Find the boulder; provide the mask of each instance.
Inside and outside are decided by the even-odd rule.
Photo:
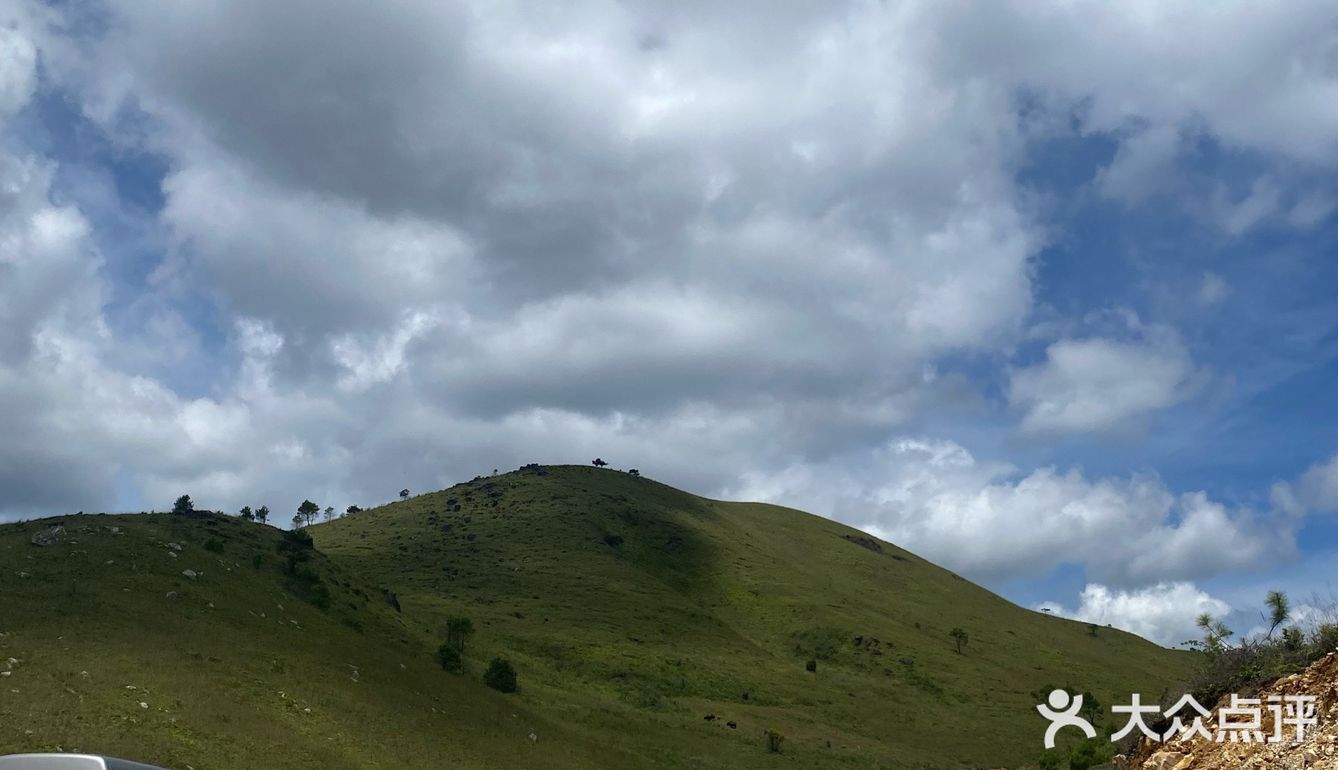
[[[54,545],[64,536],[65,530],[63,526],[57,525],[42,530],[36,533],[31,537],[30,541],[33,545],[42,547]]]

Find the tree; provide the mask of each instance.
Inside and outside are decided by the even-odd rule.
[[[346,510],[346,515],[349,515],[358,513],[362,510],[359,506],[355,505],[350,505]]]
[[[255,511],[256,520],[263,524],[268,522],[270,510],[267,506],[263,505]]]
[[[1088,623],[1088,634],[1093,637],[1098,637],[1098,627],[1096,624],[1092,624]]]
[[[300,528],[303,524],[304,520],[301,514],[295,514],[292,519],[293,527],[295,529]]]
[[[252,521],[256,518],[250,506],[244,506],[239,513],[240,518],[247,521]]]
[[[446,625],[446,643],[452,645],[460,652],[464,652],[467,639],[473,635],[474,627],[469,617],[456,616],[448,618]]]
[[[602,468],[608,465],[608,463],[597,457],[591,462],[594,466]]]
[[[407,500],[410,495],[410,491],[408,488],[404,488],[399,492],[399,496],[401,500]]]
[[[961,627],[954,627],[949,633],[955,644],[957,654],[962,654],[964,647],[968,644],[969,638],[966,632]]]
[[[463,670],[463,659],[459,650],[454,646],[448,642],[440,645],[436,652],[436,658],[443,669],[452,673],[461,673]]]
[[[1290,603],[1288,597],[1281,591],[1274,590],[1267,593],[1266,602],[1269,609],[1269,616],[1270,626],[1266,638],[1271,639],[1275,630],[1290,618]]]
[[[320,510],[319,506],[312,501],[303,499],[305,500],[299,507],[297,512],[300,517],[305,520],[306,524],[310,525],[315,516],[319,514]]]
[[[1213,659],[1227,649],[1226,640],[1235,633],[1223,623],[1213,619],[1209,613],[1201,613],[1196,620],[1196,624],[1204,631],[1204,637],[1201,643],[1205,652]]]
[[[173,508],[172,513],[176,515],[187,515],[195,513],[192,501],[190,495],[181,495],[175,502]]]
[[[493,658],[483,678],[486,685],[503,693],[514,693],[518,689],[515,669],[509,661],[501,658]]]
[[[331,521],[334,517],[335,510],[333,506],[327,506],[324,510],[324,517],[327,522]]]
[[[628,474],[635,477],[639,477],[640,473],[638,469],[632,468],[627,471]]]

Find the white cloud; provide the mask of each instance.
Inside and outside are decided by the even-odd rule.
[[[1020,426],[1025,433],[1055,433],[1128,431],[1138,426],[1139,419],[1186,399],[1194,384],[1196,371],[1185,348],[1175,339],[1129,342],[1099,338],[1059,340],[1047,347],[1045,362],[1011,372],[1008,393],[1009,404],[1025,411]]]
[[[1161,191],[1174,177],[1174,166],[1181,150],[1181,138],[1175,125],[1160,125],[1140,131],[1122,141],[1112,162],[1098,172],[1095,183],[1102,194],[1131,205],[1141,203],[1150,196]]]
[[[1293,520],[1300,520],[1308,515],[1317,513],[1328,514],[1338,512],[1338,453],[1329,458],[1315,463],[1296,479],[1275,482],[1270,489],[1270,501],[1274,508]]]
[[[1264,565],[1271,560],[1288,558],[1295,550],[1294,532],[1285,520],[1265,520],[1248,510],[1229,510],[1200,492],[1176,495],[1152,475],[1089,480],[1081,471],[1041,468],[1023,475],[1007,464],[980,462],[962,446],[946,441],[901,438],[877,450],[869,461],[844,456],[822,464],[798,464],[777,473],[749,473],[734,495],[796,505],[860,527],[944,565],[982,579],[1043,575],[1064,563],[1084,564],[1090,579],[1124,586],[1197,578]]]
[[[6,25],[10,21],[0,15],[0,121],[15,113],[29,101],[36,87],[36,46],[17,29]]]
[[[1099,625],[1111,625],[1167,646],[1172,646],[1202,636],[1196,625],[1196,618],[1204,612],[1218,619],[1231,611],[1230,605],[1187,582],[1163,582],[1135,590],[1116,590],[1100,584],[1088,584],[1081,594],[1079,607],[1071,609],[1054,602],[1047,602],[1037,606],[1062,616]]]

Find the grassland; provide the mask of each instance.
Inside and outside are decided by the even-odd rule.
[[[310,527],[318,548],[309,565],[330,593],[328,604],[287,573],[277,549],[280,531],[225,516],[66,516],[64,538],[45,548],[28,542],[52,520],[0,526],[0,670],[0,752],[64,748],[121,754],[180,768],[753,768],[924,768],[1020,766],[1035,759],[1044,722],[1034,713],[1032,691],[1055,683],[1092,691],[1106,704],[1139,690],[1152,699],[1187,673],[1191,659],[1114,629],[1098,629],[1025,610],[890,544],[827,520],[776,506],[711,501],[617,471],[555,465],[482,479]],[[475,622],[463,676],[445,673],[431,660],[447,618],[460,615]],[[494,655],[516,663],[522,691],[506,696],[483,687],[480,673]],[[785,734],[782,754],[767,753],[761,734],[769,728]],[[971,639],[960,655],[948,636],[956,626]],[[386,589],[398,596],[399,612],[386,600]]]

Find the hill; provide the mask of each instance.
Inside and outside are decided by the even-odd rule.
[[[746,767],[760,765],[761,734],[768,729],[783,733],[785,754],[802,767],[994,767],[1035,761],[1044,724],[1034,711],[1034,691],[1058,684],[1092,692],[1107,705],[1140,690],[1152,700],[1187,672],[1191,659],[1119,630],[1088,626],[1024,609],[891,544],[827,519],[776,506],[707,500],[627,473],[577,466],[533,466],[357,514],[311,528],[320,548],[351,571],[397,591],[407,616],[437,628],[451,615],[467,615],[481,628],[476,667],[496,653],[514,660],[523,673],[527,701],[637,755],[641,767]],[[963,628],[969,640],[960,654],[949,634]]]
[[[292,539],[274,528],[216,514],[83,516],[0,526],[0,753],[58,747],[132,756],[177,768],[339,768],[422,767],[516,768],[983,767],[1016,766],[1036,760],[1043,725],[1032,692],[1058,684],[1091,691],[1106,704],[1139,690],[1152,699],[1186,674],[1192,658],[1111,628],[1097,629],[1026,610],[908,552],[826,519],[775,506],[707,500],[625,472],[571,466],[529,467],[311,526],[316,547],[291,564]],[[453,615],[470,617],[477,631],[466,646],[464,675],[445,673],[431,657]],[[519,671],[521,692],[507,696],[482,686],[480,674],[495,655],[509,658]],[[779,756],[765,750],[764,730],[785,735]],[[63,527],[48,547],[30,543],[58,523]],[[949,632],[956,627],[968,634],[960,654]]]

